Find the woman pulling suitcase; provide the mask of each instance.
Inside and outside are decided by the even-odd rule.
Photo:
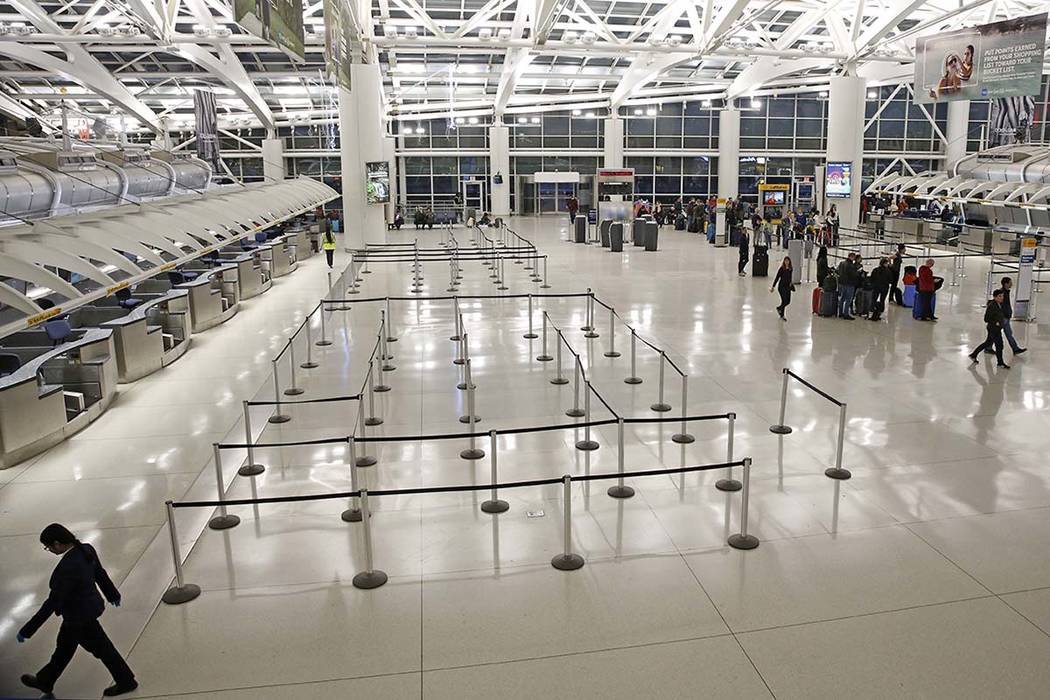
[[[781,319],[786,321],[785,311],[791,300],[791,294],[794,290],[792,265],[790,257],[785,256],[780,267],[779,267],[770,290],[771,294],[775,289],[779,292],[781,303],[776,309]]]

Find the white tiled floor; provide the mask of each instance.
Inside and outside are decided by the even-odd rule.
[[[572,545],[588,562],[569,574],[549,567],[562,542],[562,488],[553,484],[503,491],[512,510],[495,518],[478,510],[488,491],[371,498],[376,564],[392,577],[381,589],[361,592],[349,582],[365,564],[364,528],[340,521],[345,500],[230,507],[244,521],[232,531],[202,530],[210,511],[178,510],[187,579],[205,590],[200,598],[179,608],[156,603],[172,576],[162,502],[215,497],[213,442],[242,442],[241,400],[271,398],[270,360],[326,288],[323,261],[314,257],[220,328],[195,337],[190,353],[169,369],[128,387],[105,417],[65,444],[0,475],[0,669],[0,694],[18,693],[17,673],[35,669],[49,653],[54,623],[27,645],[14,645],[13,633],[41,600],[53,559],[39,548],[34,533],[51,520],[63,520],[97,545],[125,595],[125,606],[103,619],[140,678],[139,697],[204,698],[533,698],[1028,698],[1045,696],[1050,635],[1050,571],[1044,549],[1050,530],[1050,473],[1046,411],[1050,403],[1048,325],[1016,325],[1031,350],[1007,373],[984,363],[967,370],[964,351],[980,340],[984,271],[971,260],[961,286],[941,291],[938,324],[920,324],[894,307],[884,323],[814,318],[809,314],[809,285],[803,285],[781,324],[765,280],[735,276],[736,250],[713,248],[695,236],[663,230],[658,254],[629,247],[622,256],[565,242],[560,218],[515,222],[550,257],[551,292],[594,291],[690,374],[689,413],[735,414],[734,457],[753,457],[749,528],[763,543],[754,552],[733,551],[724,541],[739,528],[740,496],[712,488],[721,472],[628,479],[638,494],[624,502],[607,497],[608,481],[573,484]],[[551,386],[554,364],[535,362],[541,342],[521,339],[528,326],[524,299],[464,300],[481,430],[571,423],[572,386]],[[391,392],[376,396],[379,437],[462,432],[467,396],[456,389],[450,301],[394,302]],[[654,417],[659,358],[639,342],[636,372],[645,383],[628,386],[630,332],[616,329],[617,360],[602,356],[609,347],[608,311],[596,308],[597,339],[583,338],[584,306],[581,299],[536,298],[536,331],[544,309],[580,356],[594,387],[624,416]],[[245,453],[224,452],[224,477],[231,499],[349,491],[348,445],[340,442],[255,450],[267,471],[255,480],[233,476]],[[491,462],[461,460],[462,438],[367,445],[380,463],[358,473],[370,490],[488,483]],[[617,466],[615,425],[593,430],[598,452],[576,451],[573,429],[499,438],[499,478],[511,481],[614,472]],[[360,304],[327,320],[335,344],[312,350],[321,367],[297,372],[304,399],[357,393],[374,340],[379,306]],[[725,461],[725,421],[691,424],[698,441],[684,447],[669,442],[679,423],[627,425],[624,464],[633,471]],[[353,430],[355,403],[286,407],[291,423],[268,424],[265,406],[251,412],[260,443],[337,438]],[[797,384],[789,392],[790,435],[778,439],[767,428],[778,420],[781,368],[787,366],[848,403],[844,461],[854,479],[835,483],[822,474],[834,462],[837,410]],[[409,296],[408,264],[374,264],[359,296]],[[67,697],[97,697],[106,680],[91,657],[77,659],[58,687]],[[487,269],[465,261],[462,294],[494,294]],[[426,263],[427,294],[445,295],[447,265]],[[509,261],[506,266],[510,293],[543,292]],[[679,385],[669,370],[665,399],[680,411]],[[595,401],[594,418],[611,415]]]

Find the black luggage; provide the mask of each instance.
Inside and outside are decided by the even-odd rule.
[[[754,246],[752,262],[752,275],[755,277],[767,277],[769,263],[768,248],[765,246]]]
[[[855,315],[860,316],[866,316],[872,311],[874,296],[874,291],[862,289],[858,291],[854,299]]]
[[[587,230],[588,226],[587,217],[583,215],[577,215],[574,221],[575,242],[585,244],[587,243]]]
[[[826,289],[822,293],[818,315],[824,317],[833,317],[837,315],[838,299],[838,295],[837,291],[830,291]]]
[[[674,228],[677,231],[682,231],[686,230],[687,222],[685,215],[677,215],[679,216],[675,219]]]
[[[624,236],[624,224],[621,222],[613,222],[609,228],[608,236],[610,241],[610,248],[611,252],[623,252]]]
[[[700,219],[695,218],[690,220],[688,226],[688,232],[698,234],[700,233]]]
[[[644,233],[644,250],[652,252],[658,250],[658,240],[659,230],[658,225],[654,222],[646,222]]]

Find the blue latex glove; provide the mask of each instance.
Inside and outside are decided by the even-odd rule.
[[[16,636],[17,642],[21,644],[25,642],[26,641],[26,637],[25,637],[20,633],[19,632]]]

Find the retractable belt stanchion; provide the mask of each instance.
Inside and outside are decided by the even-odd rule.
[[[361,453],[363,453],[355,459],[355,465],[362,468],[374,466],[378,462],[377,457],[367,454],[367,443],[362,443]],[[357,419],[358,427],[358,431],[362,437],[366,437],[367,435],[363,406],[361,401],[358,401],[358,415]]]
[[[587,304],[586,308],[587,312],[586,329],[580,329],[582,330],[586,330],[584,337],[590,339],[597,338],[600,336],[596,331],[594,323],[594,295],[588,289]]]
[[[555,376],[549,381],[553,385],[564,385],[569,383],[567,378],[564,377],[562,373],[562,346],[564,342],[564,339],[560,330],[558,330],[558,339],[556,342],[556,350],[555,354],[556,358],[555,371]]]
[[[218,500],[220,501],[219,514],[211,519],[208,524],[209,528],[215,530],[222,530],[234,527],[240,523],[240,517],[228,514],[225,504],[225,488],[221,456],[221,451],[218,443],[213,443],[214,460],[217,483]]]
[[[247,446],[247,462],[239,468],[238,474],[242,476],[253,476],[261,473],[266,469],[263,465],[255,462],[254,454],[252,429],[250,415],[250,407],[248,401],[242,401],[243,408],[245,431],[245,442]]]
[[[776,434],[784,435],[792,433],[792,428],[785,424],[786,414],[786,405],[788,389],[789,375],[789,370],[785,367],[782,371],[782,381],[779,420],[777,424],[770,426],[769,430]]]
[[[501,257],[499,261],[499,274],[497,290],[501,291],[505,291],[509,288],[505,284],[505,260]]]
[[[636,356],[637,334],[635,329],[631,328],[630,359],[630,375],[623,380],[627,384],[634,385],[641,384],[643,380],[637,375],[636,364]]]
[[[687,410],[688,392],[688,375],[681,374],[682,390],[682,398],[681,413],[682,417],[681,426],[681,432],[672,435],[672,441],[679,444],[689,444],[695,442],[695,437],[687,432],[687,425],[686,418],[688,414]]]
[[[388,333],[388,317],[385,311],[381,311],[380,353],[380,360],[382,360],[382,371],[387,372],[396,371],[396,367],[390,361],[395,358],[390,352],[388,342],[389,342]]]
[[[449,292],[454,292],[458,290],[457,280],[455,274],[455,266],[454,259],[450,256],[449,263],[449,285],[446,291]]]
[[[385,319],[387,326],[386,342],[388,343],[397,342],[398,338],[393,329],[393,321],[391,313],[391,309],[390,298],[386,296],[385,301],[386,310]]]
[[[465,360],[463,366],[464,379],[462,383],[463,390],[468,392],[468,413],[459,417],[459,422],[471,425],[473,430],[473,423],[480,421],[480,417],[476,415],[473,404],[474,398],[474,391],[476,387],[472,380],[471,374],[469,370],[470,362],[469,356],[466,354],[466,350],[468,343],[468,334],[465,333],[463,343],[465,349]]]
[[[307,318],[305,325],[306,335],[306,346],[307,356],[306,361],[300,364],[300,368],[305,369],[311,369],[319,367],[318,363],[314,362],[312,356],[312,347],[313,347],[311,322],[310,320],[313,314],[312,313]],[[316,310],[321,310],[321,314],[323,318],[323,311],[320,304],[319,304]]]
[[[539,288],[547,289],[552,288],[548,281],[547,270],[547,258],[545,255],[543,258],[543,268],[542,283]]]
[[[385,572],[374,568],[372,535],[371,528],[371,518],[369,510],[367,490],[363,488],[360,492],[360,498],[362,514],[363,533],[365,557],[365,570],[355,575],[351,581],[354,586],[361,589],[374,589],[386,583],[389,578]]]
[[[453,296],[453,312],[454,334],[448,339],[453,342],[457,342],[461,341],[461,335],[462,331],[461,322],[461,315],[459,307],[459,300],[458,296]]]
[[[610,497],[623,499],[635,496],[635,490],[631,487],[625,485],[623,476],[625,469],[624,420],[622,417],[617,417],[617,442],[618,446],[617,459],[617,467],[619,476],[617,484],[608,489],[607,493]]]
[[[371,391],[382,393],[388,392],[392,389],[385,381],[384,363],[377,357],[375,361],[369,361],[369,381],[372,381],[372,368],[374,363],[375,369],[378,373],[378,384],[375,384]]]
[[[327,333],[325,317],[325,305],[322,299],[320,307],[320,317],[321,339],[314,344],[317,346],[323,347],[332,345],[332,343],[327,337]]]
[[[469,355],[469,335],[464,329],[460,333],[460,339],[456,349],[457,349],[457,357],[453,359],[452,363],[455,365],[464,365]],[[460,327],[463,329],[462,318],[460,319]]]
[[[716,489],[726,492],[732,492],[739,491],[742,487],[741,483],[732,477],[732,467],[727,467],[725,473],[725,477],[717,481],[715,485]],[[733,463],[735,431],[735,425],[736,413],[729,413],[727,416],[727,463]]]
[[[574,353],[574,369],[573,406],[564,413],[568,416],[576,418],[584,416],[585,412],[580,407],[580,382],[582,370],[581,360],[578,354]]]
[[[548,353],[548,324],[549,320],[547,312],[544,310],[543,317],[543,323],[541,333],[542,342],[541,355],[536,356],[536,361],[546,362],[555,359]]]
[[[660,361],[658,383],[658,401],[650,406],[651,410],[658,412],[667,412],[671,410],[671,406],[664,401],[664,384],[666,360],[666,354],[660,350]]]
[[[491,482],[492,486],[490,499],[482,503],[480,507],[483,512],[491,514],[497,514],[509,510],[509,504],[505,501],[498,498],[497,483],[498,483],[497,460],[497,448],[498,436],[496,431],[492,430],[489,434],[490,438],[490,448]]]
[[[483,458],[485,454],[483,450],[477,447],[475,431],[476,433],[475,425],[477,418],[475,414],[475,389],[472,379],[470,367],[470,360],[466,359],[465,370],[467,389],[467,416],[471,434],[469,447],[460,453],[461,458],[468,460],[475,460]]]
[[[303,389],[297,386],[296,373],[295,353],[294,344],[295,336],[294,333],[288,344],[289,356],[289,367],[291,383],[290,387],[284,390],[284,394],[289,396],[300,395],[304,393]]]
[[[194,584],[188,584],[184,582],[179,542],[176,528],[174,510],[172,501],[168,500],[165,504],[169,535],[175,571],[175,584],[166,590],[162,597],[163,602],[170,605],[176,605],[188,602],[198,597],[201,592],[200,587]]]
[[[581,331],[589,332],[593,331],[592,318],[591,313],[593,301],[593,294],[591,288],[587,288],[587,299],[585,309],[585,320],[584,325],[580,327]]]
[[[569,571],[582,568],[585,562],[582,556],[572,552],[572,525],[571,520],[572,510],[571,506],[572,494],[571,489],[572,477],[566,474],[563,478],[563,553],[557,555],[552,559],[551,563],[554,568],[565,571]]]
[[[522,336],[527,339],[535,339],[538,337],[533,330],[533,298],[532,294],[528,294],[528,332]]]
[[[365,425],[370,426],[376,426],[383,423],[383,419],[375,415],[375,409],[374,398],[375,388],[373,383],[374,363],[369,361],[368,378],[367,376],[368,390],[368,399],[369,415],[365,420]]]
[[[755,536],[748,534],[748,518],[749,502],[751,458],[744,458],[742,467],[743,477],[740,517],[740,533],[729,536],[727,543],[731,547],[742,550],[749,550],[758,547],[759,541]]]
[[[591,414],[590,410],[592,386],[588,380],[585,384],[584,409],[584,439],[576,442],[575,446],[578,450],[585,451],[592,451],[599,449],[599,444],[595,441],[591,439]]]
[[[825,470],[825,475],[830,478],[840,480],[848,480],[851,476],[851,472],[842,467],[844,444],[845,429],[847,420],[847,406],[843,402],[840,406],[840,410],[838,430],[838,436],[836,448],[836,457],[835,466]]]
[[[614,358],[622,356],[615,348],[615,310],[610,307],[609,312],[609,350],[604,353],[604,356],[608,358]]]
[[[348,458],[351,486],[351,492],[359,492],[356,460],[355,437],[352,435],[348,437]],[[340,517],[345,522],[360,522],[362,518],[362,512],[359,505],[359,497],[351,496],[347,509],[342,512]]]
[[[279,357],[272,361],[272,372],[274,385],[275,405],[275,413],[267,419],[269,423],[278,424],[287,422],[291,420],[289,415],[281,413],[281,393],[279,380],[278,365]]]

